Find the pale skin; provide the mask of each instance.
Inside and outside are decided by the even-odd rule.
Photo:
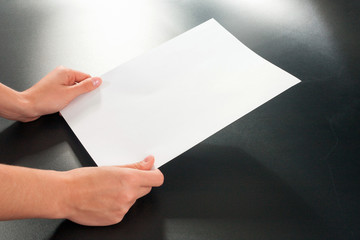
[[[34,169],[0,164],[0,220],[7,220],[31,218],[68,219],[79,224],[93,226],[104,226],[119,223],[137,199],[142,197],[149,193],[153,187],[162,186],[164,179],[163,174],[157,169],[152,169],[154,162],[154,157],[148,156],[143,161],[125,166],[97,167],[86,167],[62,172],[58,171]],[[101,85],[102,80],[98,77],[91,77],[90,75],[60,66],[56,68],[32,87],[25,91],[19,92],[0,84],[0,116],[8,119],[25,122],[34,121],[43,115],[58,112],[79,95],[92,91]]]

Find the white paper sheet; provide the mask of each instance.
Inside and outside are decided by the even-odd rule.
[[[121,165],[139,161],[151,154],[155,156],[155,167],[159,167],[279,94],[300,81],[298,79],[265,60],[250,50],[233,36],[218,23],[212,19],[103,75],[103,84],[97,90],[79,97],[61,112],[66,121],[94,160],[99,166],[108,165]]]

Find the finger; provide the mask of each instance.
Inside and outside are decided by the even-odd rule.
[[[151,156],[146,157],[143,161],[131,164],[121,166],[119,167],[131,168],[141,170],[148,170],[152,169],[155,160],[153,156],[149,155]]]
[[[139,190],[137,198],[140,198],[150,193],[152,189],[152,187],[141,187]]]
[[[140,186],[145,187],[158,187],[162,185],[164,181],[164,176],[160,170],[156,169],[157,170],[143,171],[139,171]]]
[[[80,95],[91,91],[95,89],[101,85],[102,81],[102,79],[98,77],[92,77],[81,81],[81,82],[70,87],[70,91],[72,92],[74,98]]]
[[[90,75],[85,73],[67,68],[63,66],[59,66],[55,69],[54,73],[57,74],[61,74],[59,75],[65,74],[66,78],[64,83],[69,86],[73,85],[77,82],[80,82],[86,79],[91,77]]]
[[[69,79],[73,80],[70,82],[74,82],[78,83],[89,78],[91,78],[91,76],[89,74],[85,73],[75,70],[71,69],[68,69],[67,73],[69,78]]]

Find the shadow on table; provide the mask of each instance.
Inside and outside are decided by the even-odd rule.
[[[174,239],[302,239],[338,239],[338,232],[325,223],[321,216],[294,191],[287,183],[265,168],[256,160],[241,150],[233,147],[222,147],[209,144],[201,144],[160,168],[165,176],[165,184],[160,188],[154,189],[149,195],[137,201],[121,223],[107,227],[91,227],[81,226],[66,220],[58,228],[51,239]]]
[[[51,153],[47,156],[40,156],[37,158],[31,158],[31,161],[24,161],[24,159],[35,156],[56,146],[65,143],[69,146],[74,153],[75,161],[81,162],[77,165],[86,166],[95,166],[94,162],[78,140],[66,123],[65,120],[56,113],[51,115],[44,116],[33,122],[25,123],[15,122],[0,133],[0,163],[14,165],[18,165],[37,168],[43,168],[46,164],[45,162],[49,160],[47,157],[54,157],[55,153]],[[69,169],[60,169],[64,171]],[[67,150],[63,148],[62,150]]]

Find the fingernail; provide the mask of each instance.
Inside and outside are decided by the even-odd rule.
[[[98,77],[93,77],[92,80],[94,87],[95,87],[99,86],[100,82],[100,78]]]

